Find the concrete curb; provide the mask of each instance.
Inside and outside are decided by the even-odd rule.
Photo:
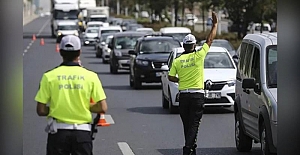
[[[36,15],[33,15],[28,17],[23,17],[23,26],[24,26],[29,23],[40,16]]]

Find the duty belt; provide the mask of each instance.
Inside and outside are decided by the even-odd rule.
[[[57,132],[57,129],[75,130],[91,131],[91,124],[69,124],[63,123],[59,123],[53,118],[51,116],[48,120],[47,126],[46,126],[45,130],[47,133],[51,133],[53,134]]]
[[[178,91],[181,93],[205,93],[203,89],[187,89],[183,90]]]

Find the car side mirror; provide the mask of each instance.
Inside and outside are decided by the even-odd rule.
[[[134,50],[130,50],[129,49],[128,54],[132,55],[136,55],[136,52]]]
[[[245,89],[252,89],[256,87],[255,80],[255,78],[245,78],[247,79],[243,79],[242,84],[242,88]]]

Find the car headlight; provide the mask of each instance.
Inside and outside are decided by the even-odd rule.
[[[138,65],[146,66],[150,63],[148,61],[140,60],[137,59],[136,62]]]
[[[78,32],[75,32],[74,35],[78,36],[79,35]]]
[[[227,84],[229,87],[234,86],[235,86],[235,80],[231,80],[227,82]]]
[[[122,53],[120,51],[116,51],[115,54],[117,56],[122,56]]]
[[[62,33],[60,32],[58,32],[58,36],[62,35]]]
[[[109,53],[112,51],[110,50],[112,49],[108,48],[105,50]]]

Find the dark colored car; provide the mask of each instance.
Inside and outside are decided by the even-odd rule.
[[[128,53],[128,51],[134,49],[137,39],[145,35],[145,32],[121,32],[113,35],[113,37],[108,47],[111,49],[110,56],[110,72],[114,74],[118,72],[119,69],[126,70],[130,69],[129,68],[129,60],[130,56]]]
[[[127,53],[131,54],[130,61],[130,76],[129,78],[130,86],[136,89],[141,88],[143,82],[148,83],[161,83],[161,73],[166,70],[162,66],[166,65],[169,56],[173,48],[182,47],[180,41],[174,37],[170,36],[154,35],[148,35],[138,39],[137,43],[134,50],[131,50]]]
[[[213,46],[223,47],[227,49],[229,52],[231,56],[232,56],[236,55],[236,51],[233,46],[228,40],[222,39],[214,39],[212,45]],[[207,40],[202,40],[199,45],[202,46],[206,41]]]
[[[123,31],[126,31],[127,30],[127,26],[130,24],[137,24],[137,21],[134,19],[123,19],[121,25]]]

